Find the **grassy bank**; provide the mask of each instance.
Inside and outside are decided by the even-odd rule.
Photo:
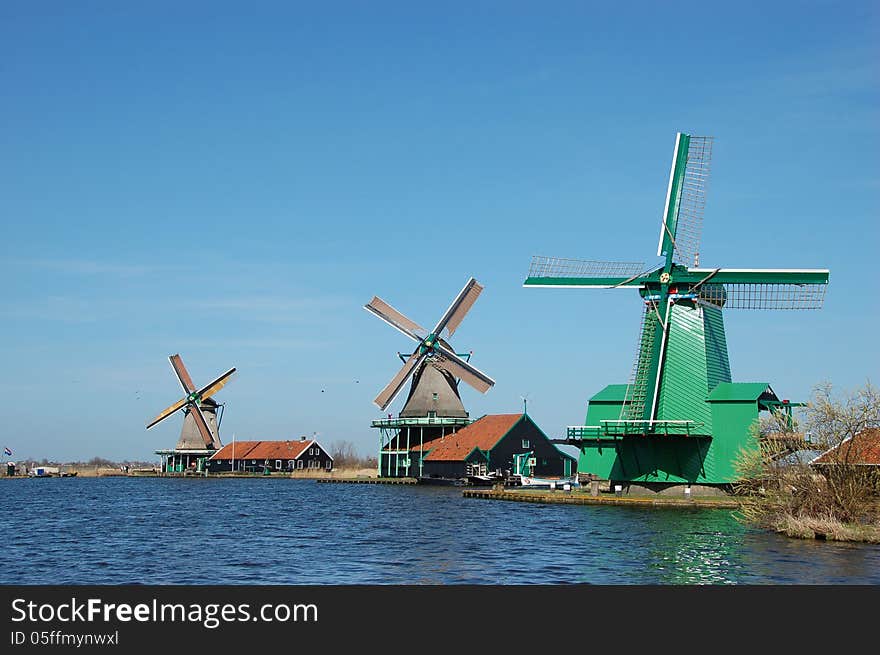
[[[792,506],[790,494],[786,494],[782,500],[787,502],[780,502],[780,494],[770,494],[769,497],[752,497],[743,499],[737,518],[744,523],[794,538],[847,542],[880,543],[880,508],[877,501],[866,505],[855,520],[842,520],[824,508],[817,511],[804,511],[804,506]]]
[[[780,519],[774,527],[775,531],[790,537],[809,539],[816,539],[832,541],[874,543],[880,543],[880,525],[862,524],[849,524],[831,519],[825,519],[812,517],[800,518],[788,516]]]

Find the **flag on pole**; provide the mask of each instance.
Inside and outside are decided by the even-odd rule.
[[[7,447],[5,447],[4,450],[4,455],[8,457],[13,455],[13,453],[11,449]]]

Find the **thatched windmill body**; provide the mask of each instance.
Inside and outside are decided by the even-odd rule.
[[[154,452],[163,458],[163,472],[184,472],[192,470],[201,471],[205,459],[209,457],[222,446],[219,433],[223,406],[211,397],[228,383],[236,369],[233,367],[201,388],[196,387],[179,354],[169,355],[169,361],[185,396],[164,410],[145,426],[149,429],[181,410],[184,414],[184,420],[178,441],[174,449],[161,449]]]
[[[379,475],[383,477],[409,477],[420,473],[422,445],[471,423],[460,396],[459,384],[462,380],[483,394],[494,385],[494,380],[470,363],[471,353],[458,354],[448,342],[484,288],[471,277],[432,330],[426,330],[377,296],[372,299],[364,308],[415,342],[415,349],[408,355],[398,354],[404,365],[374,400],[377,407],[385,411],[410,381],[409,393],[403,407],[396,417],[392,414],[372,422],[371,426],[380,430]],[[415,444],[418,461],[413,463],[412,456]]]

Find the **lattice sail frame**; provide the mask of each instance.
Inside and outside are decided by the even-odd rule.
[[[805,310],[820,309],[824,302],[827,284],[761,283],[740,283],[736,284],[705,284],[698,289],[696,302],[725,309],[774,310]]]
[[[633,277],[642,274],[645,270],[645,262],[617,262],[571,259],[540,256],[533,256],[530,267],[528,277],[533,278],[547,277],[552,278],[598,278],[621,277]]]
[[[706,203],[706,194],[709,180],[713,141],[712,136],[691,136],[689,145],[684,179],[682,184],[674,246],[674,261],[686,266],[699,265],[699,250]]]

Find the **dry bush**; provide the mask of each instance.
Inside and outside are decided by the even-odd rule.
[[[834,395],[831,385],[826,383],[817,388],[807,408],[807,423],[811,432],[829,451],[825,457],[830,462],[815,468],[824,476],[826,502],[830,515],[844,522],[861,522],[877,520],[875,499],[878,491],[877,467],[862,465],[864,440],[857,437],[866,431],[880,427],[880,392],[868,382],[865,386],[838,399]]]
[[[844,539],[860,526],[875,530],[880,527],[878,508],[878,476],[874,468],[859,464],[858,440],[852,438],[864,430],[880,426],[880,395],[870,382],[865,387],[840,399],[835,398],[829,384],[818,386],[805,410],[805,425],[814,440],[827,450],[834,447],[832,463],[822,467],[792,459],[790,445],[794,440],[798,425],[789,423],[784,415],[771,413],[754,426],[752,444],[741,451],[735,465],[739,479],[733,488],[743,497],[739,518],[751,524],[780,531],[795,536],[813,536],[818,534]],[[786,442],[786,436],[792,436],[792,441]]]
[[[353,442],[345,440],[337,440],[330,444],[330,454],[333,458],[334,462],[334,468],[338,470],[345,469],[355,469],[376,468],[377,464],[376,456],[361,456]]]

